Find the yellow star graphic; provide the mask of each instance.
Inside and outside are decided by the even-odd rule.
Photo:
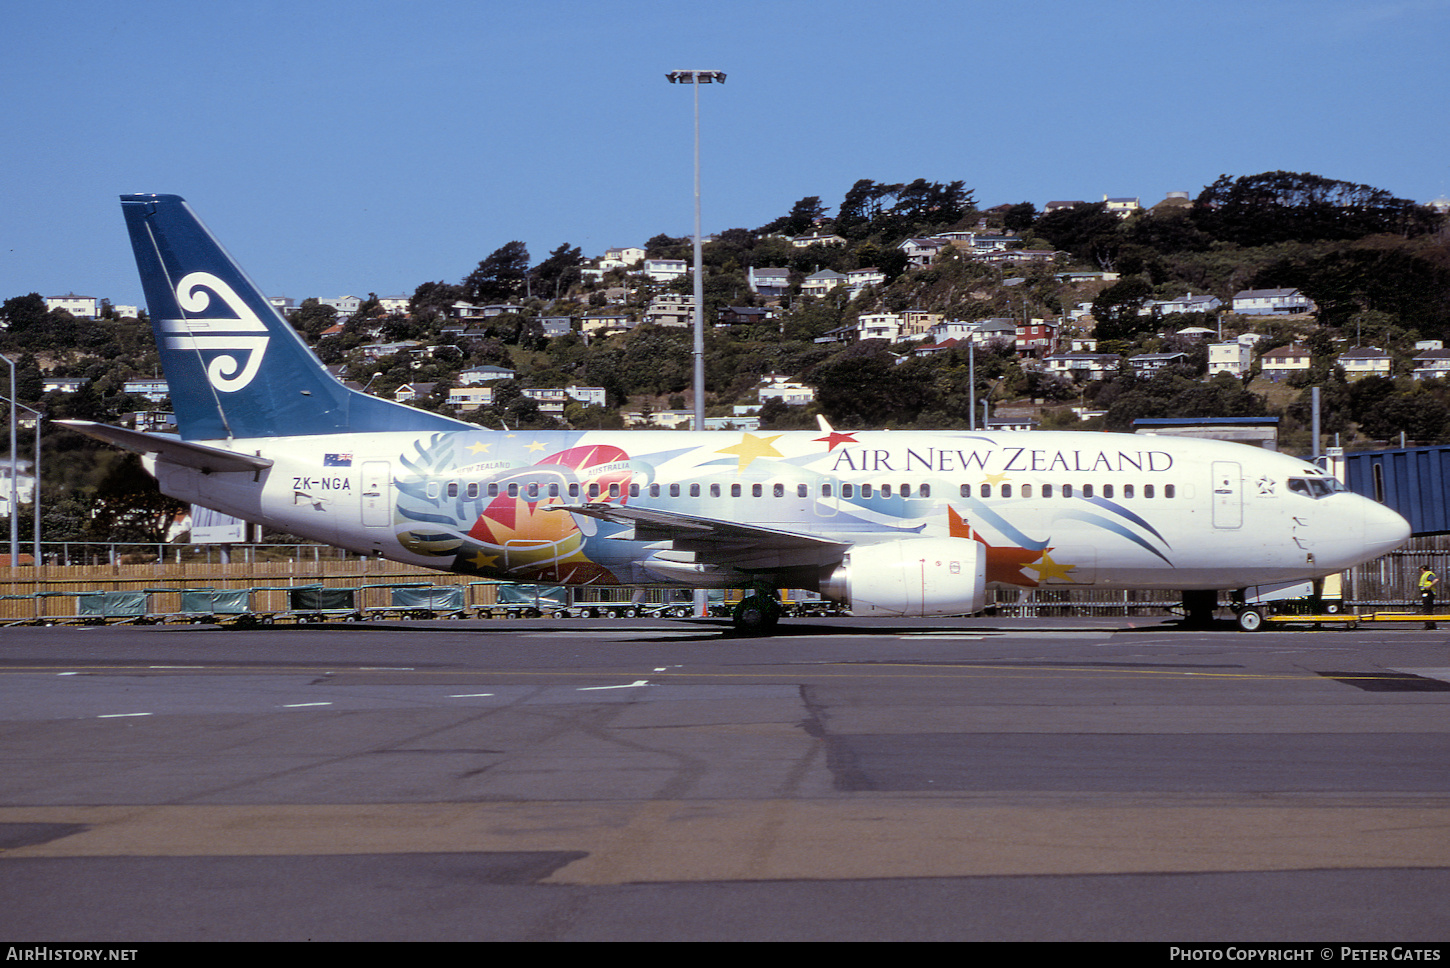
[[[1072,580],[1068,573],[1077,566],[1055,562],[1045,550],[1038,562],[1025,566],[1038,572],[1039,581],[1044,582],[1050,579]]]
[[[491,445],[487,443],[477,442],[466,448],[469,450],[475,455],[488,452]]]
[[[984,476],[983,482],[992,485],[999,484],[1008,478],[1005,473],[999,473],[997,474],[989,474]]]
[[[479,570],[492,568],[497,560],[498,555],[488,555],[479,550],[469,561],[472,566]]]
[[[532,453],[546,449],[546,444],[536,441],[526,446],[527,450]]]
[[[774,441],[778,440],[782,435],[778,435],[767,438],[761,438],[746,432],[739,444],[717,451],[717,453],[737,455],[739,459],[737,472],[741,472],[749,466],[756,458],[767,457],[783,457],[773,446]]]

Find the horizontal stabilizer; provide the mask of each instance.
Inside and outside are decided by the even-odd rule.
[[[268,468],[274,463],[269,459],[182,440],[176,437],[156,435],[88,421],[59,420],[55,423],[142,455],[156,454],[162,460],[207,472],[252,472]]]

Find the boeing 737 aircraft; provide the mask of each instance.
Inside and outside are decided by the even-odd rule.
[[[181,199],[171,195],[125,195],[122,202],[178,424],[179,436],[154,435],[80,421],[69,426],[143,455],[164,493],[272,528],[396,561],[487,578],[564,584],[815,589],[860,615],[937,616],[979,612],[989,588],[1181,589],[1191,618],[1208,619],[1221,591],[1319,578],[1388,552],[1408,538],[1406,520],[1298,459],[1233,443],[1172,437],[1050,432],[841,432],[824,425],[820,432],[494,431],[350,390],[334,379]],[[762,590],[736,610],[738,627],[767,631],[777,614]]]

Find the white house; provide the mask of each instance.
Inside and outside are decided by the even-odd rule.
[[[814,391],[811,387],[792,381],[788,378],[777,374],[771,374],[764,378],[757,391],[758,398],[762,403],[772,399],[778,399],[788,405],[805,405],[814,401]]]
[[[1209,344],[1208,349],[1208,374],[1210,378],[1220,373],[1227,373],[1239,379],[1249,371],[1252,364],[1253,341],[1240,340]]]
[[[827,269],[818,271],[805,279],[802,285],[802,293],[815,296],[823,296],[838,286],[845,285],[848,279],[845,275]]]
[[[493,401],[494,391],[491,386],[483,385],[470,385],[453,388],[450,392],[447,401],[449,405],[461,410],[475,410],[491,405]]]
[[[858,319],[857,324],[858,339],[862,340],[871,339],[881,339],[896,340],[901,332],[902,317],[898,314],[892,313],[862,314]]]
[[[43,297],[48,311],[58,309],[64,310],[76,317],[95,318],[99,316],[99,302],[96,297],[82,296],[71,293],[61,296],[53,296]]]
[[[1236,293],[1232,300],[1233,312],[1242,315],[1283,315],[1311,313],[1315,311],[1315,304],[1295,288],[1279,288],[1278,289],[1246,290]]]
[[[661,326],[678,327],[692,326],[696,304],[693,295],[686,295],[670,293],[663,293],[654,297],[644,315],[644,322]]]
[[[647,259],[644,263],[644,273],[656,282],[666,283],[685,277],[689,271],[687,263],[683,260],[665,259]]]

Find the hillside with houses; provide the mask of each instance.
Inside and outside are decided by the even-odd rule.
[[[952,428],[978,425],[1122,430],[1142,416],[1279,416],[1286,447],[1307,449],[1308,387],[1323,388],[1327,432],[1352,449],[1389,441],[1442,442],[1450,437],[1450,199],[1418,204],[1376,189],[1301,173],[1267,172],[1153,200],[1115,196],[981,207],[963,182],[856,183],[834,207],[809,196],[766,226],[721,231],[703,244],[708,426],[746,429],[813,427],[818,412],[840,427]],[[411,294],[273,299],[339,378],[372,393],[493,427],[688,427],[692,422],[690,330],[695,312],[690,239],[661,235],[589,256],[564,242],[535,265],[522,242],[502,244],[461,281],[422,281]],[[29,294],[8,298],[0,309],[0,351],[16,362],[19,400],[50,418],[98,419],[164,430],[168,393],[142,311],[91,296]],[[78,456],[48,471],[44,486],[94,495],[112,460],[59,433]]]

